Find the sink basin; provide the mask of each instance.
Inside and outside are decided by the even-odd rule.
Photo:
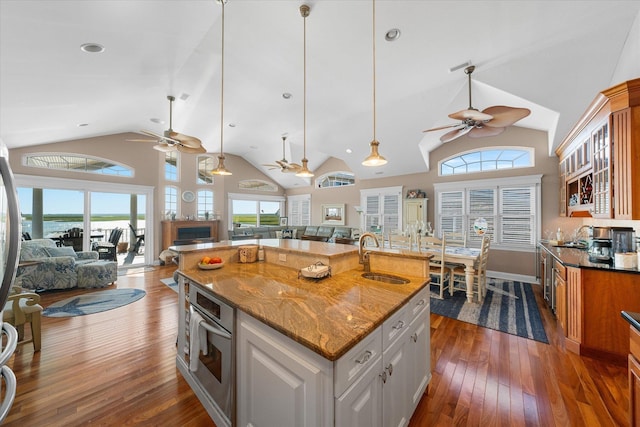
[[[405,284],[411,282],[406,279],[401,277],[388,274],[379,273],[371,272],[366,272],[362,274],[362,277],[371,280],[392,284]]]

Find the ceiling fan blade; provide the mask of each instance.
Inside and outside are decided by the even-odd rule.
[[[476,121],[485,121],[490,120],[494,117],[488,113],[483,112],[473,109],[462,110],[448,115],[452,119],[464,121],[470,119]]]
[[[193,148],[197,148],[202,145],[201,141],[197,138],[175,132],[169,132],[169,138],[179,141],[182,145]]]
[[[499,135],[499,134],[503,133],[506,128],[502,127],[474,127],[468,134],[468,136],[474,138],[479,138]]]
[[[159,141],[157,139],[153,140],[147,139],[127,139],[126,142],[153,142],[155,143]]]
[[[449,128],[461,126],[461,125],[459,122],[458,124],[454,124],[442,126],[425,130],[423,130],[423,132],[427,132],[436,131]]]
[[[526,108],[520,108],[504,106],[494,106],[485,109],[483,112],[493,116],[492,120],[486,123],[486,126],[491,127],[507,127],[528,116],[531,111]]]
[[[199,154],[206,153],[206,149],[205,148],[201,146],[197,147],[190,147],[186,146],[181,143],[176,145],[179,152],[190,154]]]
[[[440,142],[446,143],[456,139],[470,132],[475,127],[468,126],[461,129],[456,129],[445,134],[441,136],[440,140],[442,141]]]
[[[160,139],[158,140],[163,140],[173,144],[178,144],[181,142],[179,141],[174,139],[163,135],[160,135],[151,131],[145,130],[141,130],[140,132],[146,135],[154,137]]]

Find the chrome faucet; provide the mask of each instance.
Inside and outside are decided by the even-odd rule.
[[[369,258],[368,253],[365,253],[364,249],[365,239],[368,237],[373,239],[376,247],[380,247],[379,242],[375,234],[369,232],[365,232],[360,236],[359,241],[359,263],[364,265],[366,272],[370,271]]]

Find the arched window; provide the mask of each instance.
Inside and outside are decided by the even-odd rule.
[[[207,155],[197,156],[197,163],[198,167],[197,174],[197,184],[214,184],[214,177],[211,173],[215,168],[214,161],[214,157]]]
[[[521,168],[534,166],[534,149],[525,147],[488,147],[477,150],[464,152],[443,160],[439,164],[439,175],[444,176],[493,171],[499,170]]]
[[[133,169],[122,164],[118,164],[106,159],[85,155],[66,153],[44,153],[31,153],[23,156],[23,164],[26,166],[51,169],[115,176],[129,177],[133,177],[134,173]]]
[[[338,171],[333,171],[320,176],[316,180],[316,188],[321,188],[340,187],[344,186],[355,185],[355,176],[352,172]]]

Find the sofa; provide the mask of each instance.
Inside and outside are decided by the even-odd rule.
[[[16,274],[16,280],[22,288],[41,291],[54,289],[85,288],[92,288],[105,287],[117,280],[117,263],[113,261],[98,260],[98,253],[94,251],[74,251],[72,247],[65,246],[57,247],[55,241],[51,239],[35,239],[21,242],[19,264]]]
[[[355,243],[359,237],[360,233],[360,229],[343,226],[327,226],[323,225],[317,226],[310,225],[306,226],[277,226],[255,227],[238,227],[228,231],[229,240],[239,240],[267,238],[288,238],[340,243]]]

